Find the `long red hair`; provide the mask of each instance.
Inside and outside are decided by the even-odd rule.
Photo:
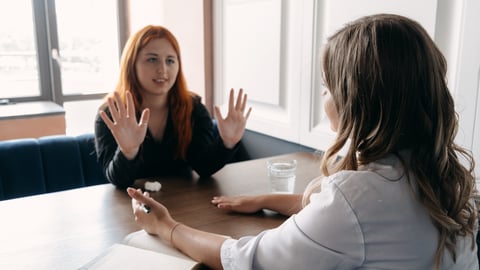
[[[188,90],[185,78],[182,69],[182,64],[179,45],[174,35],[167,29],[161,26],[147,25],[129,38],[124,48],[120,62],[120,76],[115,91],[119,93],[123,101],[126,102],[126,90],[132,93],[136,114],[140,114],[140,110],[142,102],[142,97],[140,94],[141,85],[135,70],[135,65],[139,52],[152,40],[156,38],[163,38],[169,41],[177,54],[178,58],[179,68],[175,83],[168,93],[168,104],[171,115],[173,119],[174,132],[178,141],[176,148],[175,158],[185,159],[188,147],[192,139],[192,129],[191,116],[193,108],[192,96],[196,95]]]

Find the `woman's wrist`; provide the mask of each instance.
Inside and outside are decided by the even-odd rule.
[[[238,141],[234,143],[230,141],[226,141],[222,139],[223,144],[225,148],[229,149],[233,149],[238,142]]]
[[[174,232],[181,223],[177,221],[170,217],[165,217],[165,219],[160,222],[156,227],[155,225],[155,234],[161,238],[164,241],[174,246],[172,241]]]
[[[182,225],[183,224],[179,222],[175,222],[175,224],[171,227],[169,235],[169,242],[172,247],[176,248],[176,246],[174,242],[174,234],[178,226]]]
[[[131,150],[128,151],[121,149],[120,150],[126,159],[131,160],[135,159],[136,155],[138,154],[139,148]]]

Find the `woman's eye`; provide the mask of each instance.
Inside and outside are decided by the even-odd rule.
[[[147,62],[153,63],[157,61],[157,58],[151,57],[147,59]]]
[[[170,58],[166,60],[166,63],[170,65],[175,63],[175,60]]]

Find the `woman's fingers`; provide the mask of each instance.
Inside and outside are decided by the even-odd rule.
[[[126,111],[125,108],[126,104],[122,101],[119,93],[118,92],[114,92],[114,96],[115,102],[116,110],[120,116],[124,116],[126,115]]]
[[[112,122],[113,124],[117,122],[117,120],[120,116],[119,117],[119,112],[118,112],[116,104],[115,106],[115,101],[113,97],[108,97],[107,101],[109,110],[112,118]]]
[[[247,94],[244,94],[241,98],[241,106],[240,110],[243,112],[244,112],[246,107],[247,101]],[[243,89],[240,90],[243,91]]]
[[[235,107],[235,110],[241,110],[242,104],[241,104],[243,99],[242,98],[243,90],[241,87],[237,95]]]
[[[250,110],[248,110],[246,115],[245,116],[245,120],[248,120],[250,114],[252,110],[251,106],[249,109]]]
[[[137,219],[137,215],[138,211],[145,212],[143,213],[149,214],[154,206],[155,205],[153,199],[151,199],[149,193],[147,192],[142,193],[140,189],[136,190],[132,188],[127,188],[127,192],[132,199],[132,207],[134,214]]]
[[[114,123],[106,113],[105,111],[101,110],[99,113],[101,118],[110,130],[111,128],[112,130]]]
[[[151,206],[153,204],[152,201],[154,199],[150,198],[150,197],[148,193],[146,191],[143,195],[141,191],[141,190],[128,187],[127,190],[128,195],[133,199],[134,199],[132,203],[133,204],[136,206],[142,205],[147,205]]]
[[[219,204],[217,203],[221,202],[221,198],[223,197],[214,196],[211,201],[213,205],[214,204]]]
[[[150,113],[149,109],[143,109],[141,117],[138,123],[137,122],[133,97],[130,91],[126,91],[126,101],[127,102],[123,103],[120,96],[116,91],[113,96],[114,97],[109,97],[107,100],[109,111],[110,109],[111,119],[107,119],[106,115],[101,114],[101,116],[104,121],[110,129],[117,125],[124,127],[129,126],[133,127],[134,124],[139,126],[146,127],[148,124]]]
[[[232,111],[234,108],[234,90],[235,89],[231,88],[229,94],[229,111]]]
[[[135,216],[136,216],[137,211],[139,210],[142,204],[137,200],[132,198],[131,201],[132,209]]]
[[[127,91],[126,94],[126,113],[127,113],[126,117],[129,118],[131,116],[135,116],[135,105],[134,105],[132,93],[129,91]]]
[[[240,88],[238,93],[234,108],[235,108],[236,111],[240,111],[243,114],[245,111],[248,99],[248,95],[246,94],[244,94],[243,88]],[[232,89],[230,94],[231,99],[230,100],[233,108],[233,89]],[[250,107],[245,116],[247,119],[250,113],[251,109]]]
[[[113,96],[114,97],[108,97],[107,100],[108,107],[111,115],[113,125],[118,123],[123,117],[124,119],[125,110],[124,106],[125,106],[121,100],[120,96],[116,91]]]
[[[141,116],[140,120],[138,124],[140,126],[144,126],[146,128],[148,125],[150,114],[150,110],[147,108],[143,110]]]
[[[235,97],[235,92],[233,88],[231,88],[229,93],[229,97],[228,108],[229,113],[241,112],[244,113],[247,105],[248,98],[247,94],[244,94],[243,88],[240,88],[236,98]]]
[[[235,110],[239,110],[243,112],[245,110],[246,102],[246,95],[243,94],[243,88],[240,88],[238,93],[237,96],[235,104]],[[233,104],[233,100],[234,90],[232,89],[230,94],[232,104]]]
[[[225,207],[231,208],[231,205],[236,203],[235,198],[223,196],[215,196],[210,202],[220,208],[227,208]]]

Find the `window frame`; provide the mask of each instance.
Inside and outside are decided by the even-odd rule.
[[[33,23],[36,46],[36,55],[38,63],[39,86],[40,92],[38,96],[14,97],[6,98],[12,103],[17,103],[37,101],[51,101],[62,106],[64,102],[80,101],[89,100],[102,99],[108,92],[102,92],[91,94],[71,94],[65,95],[62,90],[60,67],[52,55],[53,50],[58,50],[59,47],[55,4],[55,0],[38,1],[32,0],[32,9]],[[128,1],[117,0],[116,2],[118,13],[117,19],[118,35],[118,46],[119,50],[118,55],[119,60],[123,48],[129,35],[128,8]]]

